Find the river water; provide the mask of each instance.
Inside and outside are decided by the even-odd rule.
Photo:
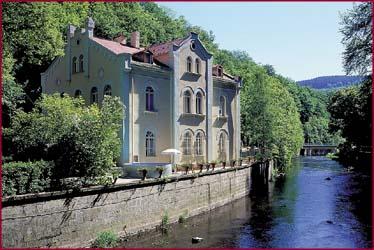
[[[345,167],[332,160],[322,157],[300,157],[294,161],[294,166],[287,174],[286,178],[267,184],[253,183],[250,195],[207,213],[190,218],[184,223],[177,223],[172,225],[166,234],[155,230],[131,238],[122,244],[123,247],[162,247],[173,248],[216,247],[239,248],[315,248],[323,247],[346,248],[371,248],[371,180],[370,175],[348,171]],[[202,237],[203,241],[197,244],[191,244],[191,238],[196,236]],[[329,176],[330,180],[326,180]]]

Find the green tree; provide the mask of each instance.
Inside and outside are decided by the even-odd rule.
[[[371,68],[372,26],[371,22],[372,16],[371,8],[373,3],[362,3],[354,6],[352,10],[347,11],[342,17],[342,30],[343,38],[342,42],[345,47],[343,55],[343,60],[345,69],[348,74],[357,73],[367,76],[366,80],[359,86],[350,87],[336,92],[330,99],[328,109],[331,115],[330,128],[331,131],[339,131],[345,140],[340,146],[339,157],[341,161],[351,164],[366,166],[370,166],[371,154],[371,113],[372,109],[371,100],[372,93]]]
[[[352,10],[349,10],[342,15],[341,22],[342,27],[340,31],[343,35],[342,43],[345,47],[345,51],[343,53],[343,57],[344,67],[348,75],[349,74],[357,73],[359,75],[367,75],[371,74],[372,54],[372,2],[367,2],[365,3],[355,4]]]
[[[120,153],[120,148],[121,142],[119,137],[119,133],[124,115],[124,108],[118,97],[113,97],[105,96],[104,100],[100,109],[96,104],[89,106],[85,106],[83,99],[64,96],[62,99],[59,94],[51,95],[43,95],[31,112],[25,112],[18,109],[12,120],[11,128],[4,129],[4,136],[11,139],[12,147],[12,156],[14,161],[32,161],[41,160],[54,161],[55,167],[53,174],[56,179],[72,176],[85,177],[95,177],[102,176],[111,171]]]

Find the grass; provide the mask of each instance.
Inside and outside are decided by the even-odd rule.
[[[118,236],[114,233],[111,231],[105,231],[100,233],[99,233],[97,237],[94,242],[93,241],[92,247],[97,248],[113,248],[118,246],[119,240]]]

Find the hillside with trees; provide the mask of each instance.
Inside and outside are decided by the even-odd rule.
[[[141,45],[146,47],[154,43],[169,41],[175,38],[186,36],[190,31],[196,32],[206,47],[214,56],[214,64],[221,64],[229,74],[242,76],[244,86],[241,92],[242,138],[246,146],[256,146],[262,148],[260,157],[277,157],[283,166],[288,164],[293,156],[297,155],[304,141],[318,143],[323,143],[339,140],[340,130],[329,133],[328,128],[329,114],[326,109],[328,97],[323,93],[317,92],[309,88],[300,86],[294,81],[277,74],[274,68],[269,65],[259,65],[244,51],[231,51],[220,49],[212,32],[190,24],[183,16],[177,17],[169,10],[151,2],[143,3],[120,3],[86,2],[82,3],[62,2],[45,3],[41,2],[15,3],[3,3],[3,82],[3,126],[12,130],[12,126],[23,126],[19,116],[19,112],[34,112],[35,105],[41,102],[40,73],[44,71],[56,56],[62,56],[66,35],[66,28],[69,23],[79,27],[84,27],[85,20],[90,16],[95,20],[95,36],[111,39],[120,34],[127,36],[134,31],[139,31],[141,35]],[[10,136],[4,138],[4,145],[11,145],[15,139]],[[5,155],[7,161],[11,161],[12,155]],[[26,114],[21,117],[30,119]],[[17,122],[11,121],[17,118]]]
[[[320,90],[328,90],[342,88],[351,86],[357,84],[361,83],[364,79],[364,77],[356,76],[351,76],[338,75],[334,76],[325,76],[317,77],[312,79],[299,81],[297,82],[300,86],[304,86]]]

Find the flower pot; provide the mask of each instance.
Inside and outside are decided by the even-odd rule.
[[[201,173],[202,173],[204,165],[203,164],[199,164],[200,172]]]

